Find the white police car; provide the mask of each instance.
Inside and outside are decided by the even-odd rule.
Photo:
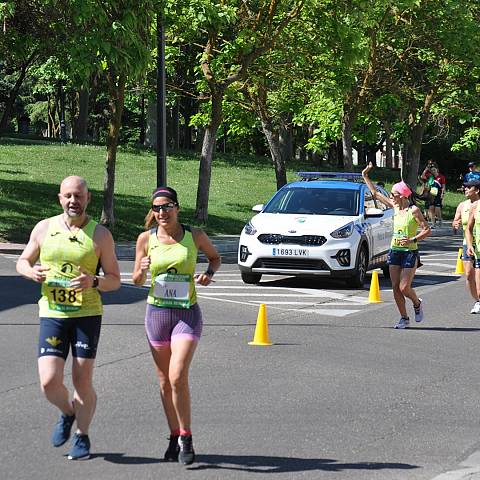
[[[393,230],[393,209],[386,207],[372,197],[360,174],[323,172],[298,172],[301,180],[286,185],[277,191],[266,205],[257,205],[251,209],[258,212],[245,226],[239,239],[238,263],[243,281],[249,284],[258,283],[264,274],[300,275],[319,275],[345,278],[349,286],[360,287],[364,284],[366,273],[369,269],[381,267],[388,276],[387,257]]]

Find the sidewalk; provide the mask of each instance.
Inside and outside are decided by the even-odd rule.
[[[231,235],[218,236],[210,237],[220,254],[233,254],[237,252],[238,246],[239,236]],[[117,257],[122,260],[133,260],[135,257],[135,242],[130,242],[116,243],[116,249]],[[26,245],[18,243],[0,243],[0,253],[17,255],[22,253]]]
[[[238,249],[239,235],[222,235],[210,237],[220,254],[232,254],[236,253]],[[123,260],[134,259],[135,255],[135,241],[130,242],[125,242],[117,243],[116,246],[117,257]],[[26,244],[12,243],[0,243],[0,253],[21,254]],[[432,230],[432,237],[452,236],[453,232],[450,223],[449,223],[441,227],[438,227]],[[462,234],[457,234],[460,239]]]

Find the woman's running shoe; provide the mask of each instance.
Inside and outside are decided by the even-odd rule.
[[[401,317],[397,324],[394,325],[394,328],[397,329],[404,329],[409,327],[410,323],[410,322],[409,318]]]

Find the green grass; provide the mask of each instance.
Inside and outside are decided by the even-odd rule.
[[[40,219],[60,213],[57,196],[60,181],[68,175],[79,175],[86,178],[93,197],[88,211],[96,219],[100,218],[102,204],[105,157],[105,147],[72,145],[60,145],[55,143],[0,139],[0,238],[7,241],[25,242],[33,227]],[[239,234],[245,223],[252,215],[251,206],[268,200],[276,190],[275,175],[269,159],[255,156],[245,157],[230,155],[218,155],[214,160],[210,192],[208,224],[203,226],[209,234]],[[150,204],[150,195],[156,184],[156,156],[153,152],[120,148],[117,157],[115,189],[115,226],[112,233],[117,241],[135,240],[142,229],[143,221]],[[177,152],[168,156],[167,165],[167,183],[178,191],[181,208],[181,218],[184,223],[195,224],[193,218],[195,209],[199,161],[199,155],[191,152]],[[292,165],[288,172],[289,180],[293,180],[299,165]]]
[[[105,147],[96,146],[64,145],[43,141],[0,139],[0,240],[24,243],[35,223],[42,219],[60,213],[57,195],[61,180],[69,175],[80,175],[87,179],[92,196],[89,212],[96,219],[100,218],[102,204],[105,156]],[[210,194],[208,223],[202,227],[211,235],[220,234],[239,234],[244,224],[253,214],[251,207],[256,204],[266,202],[276,190],[275,174],[269,158],[255,156],[217,155],[213,164]],[[117,241],[134,241],[142,230],[143,220],[149,208],[151,191],[156,187],[156,155],[149,151],[120,148],[117,157],[115,192],[115,224],[113,235]],[[183,222],[195,225],[193,218],[195,207],[198,176],[199,155],[191,152],[176,152],[168,154],[167,167],[167,183],[178,191],[181,207],[181,218]],[[445,217],[453,217],[456,206],[462,198],[460,194],[449,192],[446,197]],[[288,180],[293,181],[298,170],[316,170],[318,168],[298,163],[289,163]],[[397,172],[377,170],[378,179],[393,180],[398,176]]]

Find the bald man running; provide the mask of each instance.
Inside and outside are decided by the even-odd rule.
[[[92,381],[94,365],[100,332],[103,307],[99,291],[111,291],[120,288],[120,274],[112,236],[108,230],[91,219],[86,212],[91,196],[84,178],[71,175],[62,181],[58,198],[63,210],[62,214],[40,221],[33,229],[28,243],[17,263],[17,271],[23,276],[41,284],[41,297],[39,301],[40,325],[38,356],[38,365],[41,388],[47,399],[62,411],[52,435],[52,444],[57,448],[69,440],[72,427],[75,421],[77,426],[68,456],[71,461],[90,458],[90,443],[88,431],[96,407],[96,395]],[[64,383],[64,367],[70,348],[72,352],[72,378],[74,390],[72,399]],[[100,266],[103,272],[102,276],[97,275]]]

